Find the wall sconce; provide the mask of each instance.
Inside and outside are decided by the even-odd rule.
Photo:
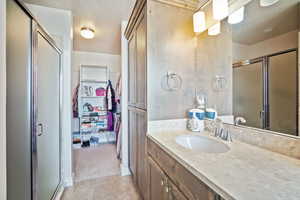
[[[215,20],[219,20],[220,21],[228,16],[229,11],[228,0],[213,0],[212,4],[213,8],[213,17]]]
[[[200,33],[206,30],[205,14],[205,12],[201,11],[197,11],[199,12],[194,13],[193,18],[194,32],[196,33]]]
[[[95,32],[93,29],[85,27],[82,27],[80,31],[80,34],[83,38],[90,39],[94,38]]]
[[[246,8],[242,7],[241,8],[237,10],[230,15],[229,15],[228,19],[228,23],[232,24],[236,24],[242,22],[244,18],[244,9]]]
[[[214,25],[208,29],[208,35],[213,36],[220,34],[221,30],[221,23],[220,22]]]

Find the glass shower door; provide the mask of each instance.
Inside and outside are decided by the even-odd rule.
[[[297,135],[297,83],[298,85],[297,76],[297,51],[292,51],[285,53],[276,55],[269,57],[269,121],[269,129],[273,131],[285,133],[293,135]]]
[[[37,200],[51,200],[60,183],[60,54],[43,32],[36,31],[36,36],[35,57],[36,63],[36,99],[37,103],[36,112],[37,113],[36,118],[36,162],[37,166],[35,174],[36,188],[36,196]]]
[[[263,105],[263,61],[254,63],[245,65],[238,66],[233,68],[233,112],[235,117],[240,116],[246,118],[246,123],[242,125],[259,128],[263,128],[263,121],[262,117]]]

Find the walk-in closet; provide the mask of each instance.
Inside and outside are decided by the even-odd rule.
[[[120,146],[119,134],[121,125],[120,112],[120,100],[121,96],[120,85],[120,78],[113,72],[111,70],[109,66],[93,65],[80,64],[77,76],[77,84],[73,92],[73,117],[74,127],[72,140],[73,146],[73,167],[76,182],[108,176],[111,176],[120,174],[119,160],[120,158],[119,154]]]

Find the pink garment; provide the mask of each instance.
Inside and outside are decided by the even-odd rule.
[[[96,91],[96,96],[105,96],[106,92],[107,91],[103,88],[97,88]]]

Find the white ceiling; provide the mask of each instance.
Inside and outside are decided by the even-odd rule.
[[[252,0],[245,8],[245,16],[243,22],[233,26],[233,41],[239,43],[249,45],[277,36],[298,29],[300,21],[299,16],[299,0],[281,0],[277,3],[269,7],[260,7],[259,0]]]
[[[120,29],[121,25],[121,21],[128,18],[130,10],[134,4],[135,0],[23,0],[27,3],[35,4],[44,6],[49,7],[62,9],[71,10],[73,15],[73,20],[74,38],[73,49],[79,51],[84,51],[104,53],[115,54],[120,54],[120,39],[121,33]],[[95,29],[95,38],[88,40],[81,37],[79,33],[81,26],[89,26]]]

